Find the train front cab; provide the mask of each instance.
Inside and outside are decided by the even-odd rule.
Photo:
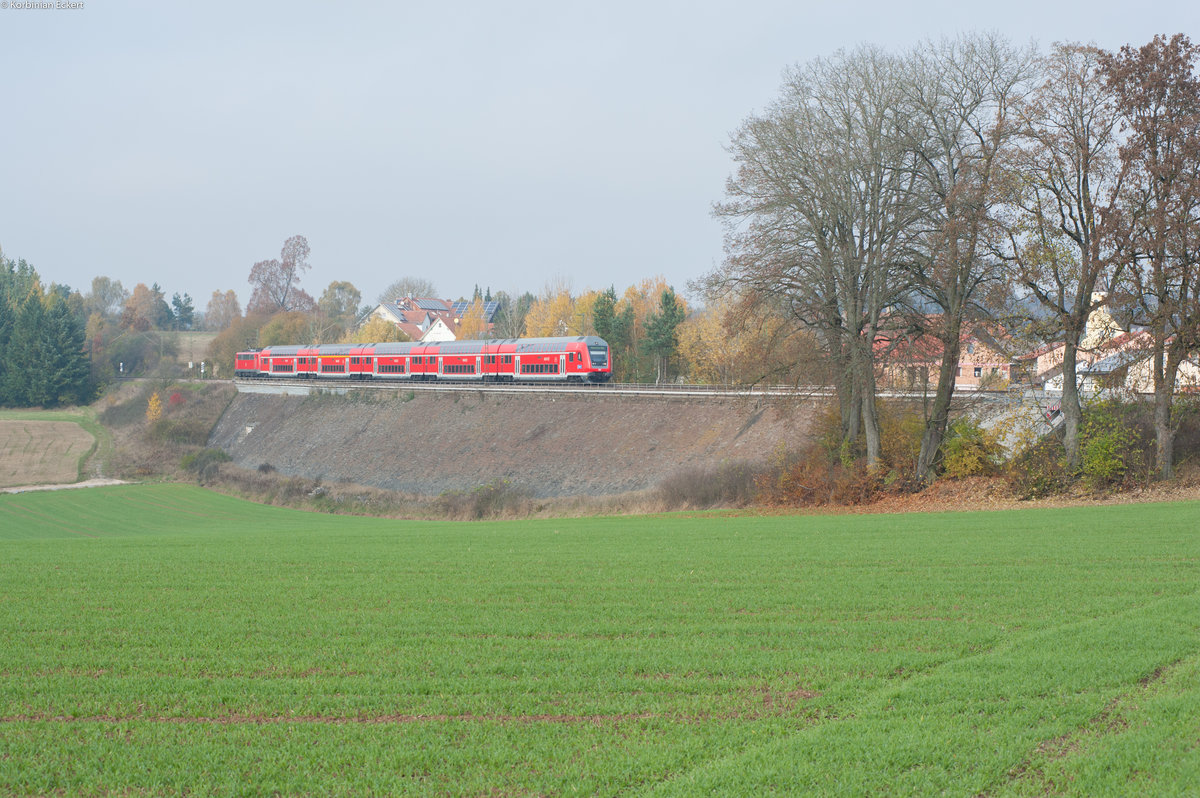
[[[259,360],[259,350],[251,350],[243,352],[238,352],[235,356],[235,378],[244,378],[261,376]]]
[[[600,383],[608,382],[611,378],[611,356],[610,349],[606,341],[598,337],[590,336],[584,339],[585,352],[587,359],[587,374],[586,378],[589,382]]]

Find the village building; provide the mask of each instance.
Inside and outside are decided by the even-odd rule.
[[[381,318],[393,324],[413,342],[444,342],[458,340],[462,319],[473,303],[463,300],[454,301],[436,298],[415,298],[410,296],[398,298],[381,304],[372,311],[371,316]],[[493,320],[499,304],[494,301],[483,302],[484,323],[489,331],[495,326]]]

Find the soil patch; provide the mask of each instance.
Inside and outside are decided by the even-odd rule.
[[[88,453],[96,443],[94,437],[76,423],[61,421],[2,420],[0,424],[0,487],[40,484],[72,483],[78,481],[80,459]]]

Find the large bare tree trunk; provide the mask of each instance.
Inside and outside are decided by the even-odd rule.
[[[1174,454],[1175,430],[1173,423],[1173,401],[1176,385],[1177,370],[1183,354],[1182,348],[1177,339],[1166,345],[1157,345],[1152,360],[1154,372],[1154,423],[1156,442],[1156,463],[1160,479],[1169,480],[1174,476],[1173,462]]]
[[[943,339],[944,353],[940,369],[937,389],[922,439],[916,470],[918,479],[928,482],[932,482],[936,474],[937,457],[949,425],[949,413],[956,382],[956,374],[960,352],[959,325],[953,323]]]
[[[1077,372],[1078,349],[1069,339],[1065,345],[1062,365],[1063,371],[1063,390],[1060,408],[1064,423],[1064,444],[1068,469],[1073,472],[1079,469],[1082,461],[1080,447],[1080,430],[1082,422],[1082,410],[1078,387]]]
[[[879,467],[882,457],[882,442],[876,402],[876,394],[874,374],[869,371],[864,374],[866,382],[861,399],[861,411],[865,443],[865,452],[868,468],[873,470]]]

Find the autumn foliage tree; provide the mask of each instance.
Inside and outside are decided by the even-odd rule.
[[[371,343],[402,342],[411,339],[392,322],[378,316],[373,316],[356,329],[350,331],[342,338],[341,343]]]
[[[464,312],[458,323],[458,332],[457,339],[462,340],[476,340],[488,337],[488,325],[485,314],[484,301],[477,296]]]
[[[151,330],[160,330],[170,326],[171,312],[164,295],[156,282],[153,287],[148,287],[143,283],[139,283],[124,304],[121,317],[121,327],[143,332]]]
[[[207,329],[218,332],[224,330],[237,319],[241,318],[241,308],[236,293],[231,289],[224,292],[218,290],[214,291],[208,303],[204,317],[204,322]]]
[[[575,301],[566,287],[557,287],[550,291],[545,292],[530,308],[525,317],[525,335],[529,337],[553,337],[580,333],[572,331],[572,323],[575,317]]]
[[[161,399],[157,390],[149,397],[147,405],[146,418],[148,424],[152,426],[162,419],[163,415],[163,407]]]
[[[235,357],[237,352],[260,346],[259,341],[259,330],[269,321],[270,317],[262,314],[250,314],[246,316],[237,316],[209,343],[205,358],[211,366],[211,372],[214,377],[232,377]]]

